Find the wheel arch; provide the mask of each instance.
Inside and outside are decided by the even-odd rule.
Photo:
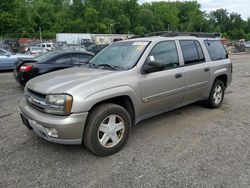
[[[228,75],[226,74],[221,74],[216,76],[213,83],[215,82],[215,80],[219,80],[222,81],[226,89],[228,85]]]

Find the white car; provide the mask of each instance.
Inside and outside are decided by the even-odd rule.
[[[245,43],[244,41],[244,44],[246,48],[250,48],[250,41],[246,41]]]
[[[41,47],[29,47],[26,53],[27,54],[29,54],[35,57],[36,56],[40,55],[47,52],[47,50],[46,50]]]
[[[48,51],[52,51],[54,48],[54,44],[52,43],[41,43],[37,45],[37,47],[41,47],[46,50]]]

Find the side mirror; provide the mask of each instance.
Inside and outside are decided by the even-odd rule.
[[[151,61],[151,62],[144,64],[143,68],[142,69],[142,74],[146,74],[154,72],[161,71],[165,69],[165,65],[161,62],[157,61]]]

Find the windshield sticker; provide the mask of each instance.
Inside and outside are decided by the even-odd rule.
[[[155,60],[154,56],[149,56],[151,62]]]
[[[131,45],[138,46],[145,46],[149,43],[147,42],[135,42]]]
[[[144,45],[140,45],[139,47],[138,45],[136,49],[141,51],[142,50],[143,50],[145,46]]]

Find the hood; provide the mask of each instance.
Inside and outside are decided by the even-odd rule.
[[[86,86],[91,84],[94,85],[98,80],[102,78],[107,77],[112,74],[116,74],[119,72],[115,71],[105,70],[88,68],[84,67],[73,67],[75,68],[70,68],[57,71],[42,75],[30,80],[27,84],[26,87],[34,91],[44,94],[63,93],[67,93],[71,94],[75,89],[80,88],[78,87],[84,88],[84,84]]]

